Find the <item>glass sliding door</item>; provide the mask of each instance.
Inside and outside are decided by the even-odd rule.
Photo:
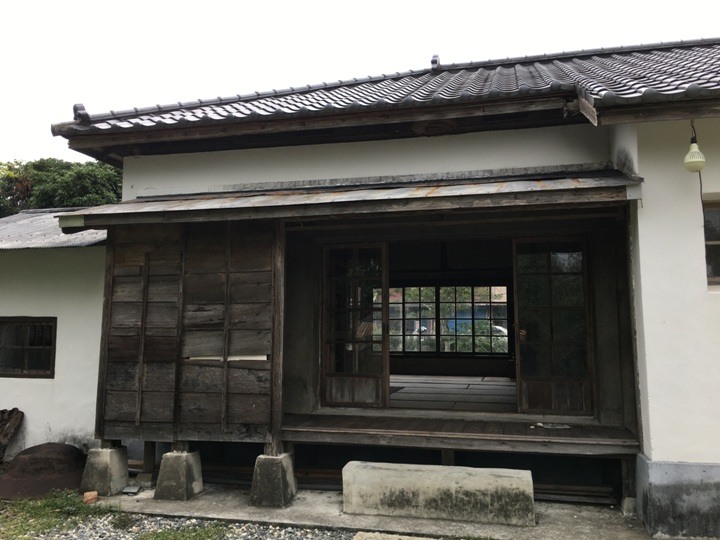
[[[322,384],[324,405],[380,407],[387,405],[388,355],[387,324],[387,287],[385,246],[377,244],[362,244],[358,245],[329,246],[325,249],[324,262],[323,373]]]

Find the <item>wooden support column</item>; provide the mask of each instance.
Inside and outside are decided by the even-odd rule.
[[[285,229],[284,222],[279,221],[276,226],[273,250],[273,314],[271,384],[271,419],[270,440],[265,451],[267,455],[278,456],[283,452],[281,437],[282,419],[283,354],[283,343],[285,308]]]
[[[144,441],[143,458],[143,472],[151,474],[155,471],[155,465],[156,443],[153,441]]]

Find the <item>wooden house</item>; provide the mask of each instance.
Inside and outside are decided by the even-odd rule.
[[[97,398],[96,437],[106,442],[130,439],[171,442],[184,449],[200,441],[263,442],[266,455],[278,455],[295,445],[368,445],[439,450],[448,464],[456,451],[552,456],[596,456],[622,464],[624,497],[640,498],[640,511],[650,530],[677,533],[677,527],[717,535],[718,509],[707,522],[701,512],[720,486],[720,432],[716,424],[720,400],[712,382],[719,373],[717,326],[720,316],[716,200],[720,193],[720,40],[705,40],[446,66],[435,57],[429,69],[265,93],[94,114],[76,104],[72,121],[52,126],[75,150],[124,169],[123,203],[67,213],[59,218],[62,230],[107,229],[104,312]],[[696,176],[683,170],[683,158],[694,130],[708,162],[702,193]],[[688,482],[697,488],[670,520],[665,511]],[[710,475],[693,483],[700,466]]]

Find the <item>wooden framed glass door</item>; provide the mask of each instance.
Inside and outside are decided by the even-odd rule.
[[[349,245],[326,246],[324,253],[323,316],[322,400],[324,405],[374,407],[382,407],[387,405],[389,375],[387,325],[388,312],[387,291],[386,245],[382,244],[355,244]]]
[[[579,240],[519,241],[515,242],[517,349],[517,379],[520,411],[586,415],[593,413],[593,371],[585,244]]]

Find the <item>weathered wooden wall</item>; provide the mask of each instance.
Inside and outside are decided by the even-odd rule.
[[[185,225],[123,226],[110,230],[108,246],[108,274],[103,352],[99,386],[97,436],[106,439],[134,437],[149,440],[264,440],[270,420],[270,384],[273,307],[272,274],[274,228],[263,224],[226,222]]]

